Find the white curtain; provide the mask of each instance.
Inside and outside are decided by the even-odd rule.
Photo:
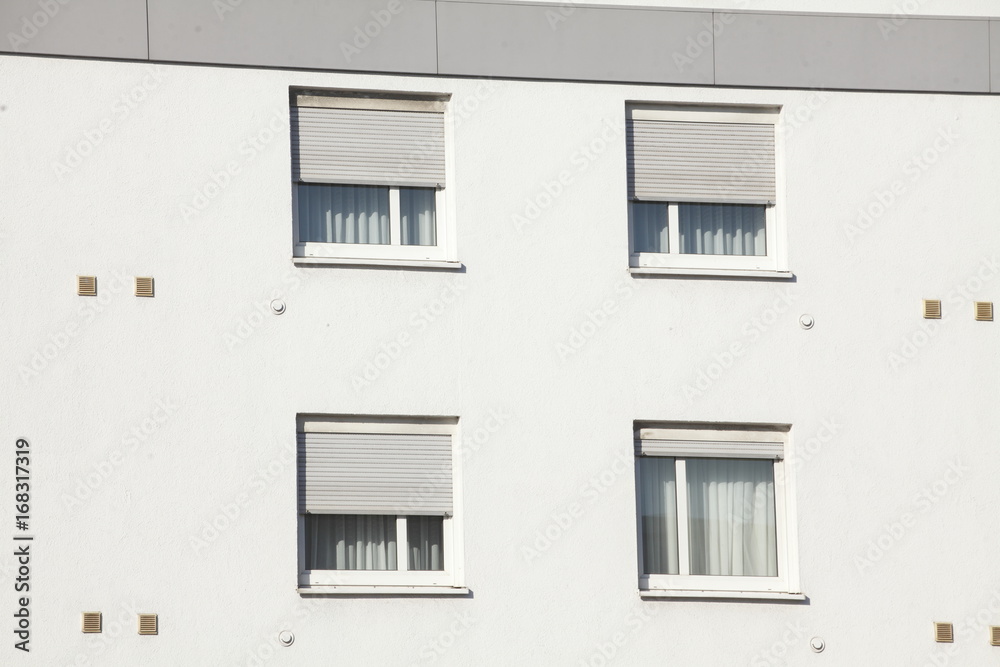
[[[630,207],[633,235],[633,247],[635,252],[646,252],[663,253],[668,252],[668,208],[666,204],[658,203],[630,202]]]
[[[691,574],[714,575],[777,576],[776,535],[773,462],[769,460],[687,459],[686,464],[689,509]]]
[[[706,204],[683,204],[678,204],[680,245],[682,254],[733,255],[766,255],[765,225],[766,207],[762,205]]]
[[[436,190],[428,188],[400,188],[401,241],[401,245],[415,245],[432,246],[436,245],[436,209],[435,204]]]
[[[301,242],[369,244],[389,244],[389,191],[388,187],[314,184],[298,183],[297,188],[299,236]]]
[[[306,568],[312,570],[397,570],[396,516],[366,515],[337,515],[307,514],[306,519]]]
[[[678,550],[675,461],[673,458],[660,457],[641,457],[640,462],[641,524],[644,574],[678,574]]]
[[[408,570],[443,570],[443,517],[433,516],[408,516],[407,521],[407,534]]]

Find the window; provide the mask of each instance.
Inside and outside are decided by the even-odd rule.
[[[351,263],[378,262],[452,261],[454,237],[447,225],[445,186],[447,168],[445,100],[422,97],[389,97],[377,94],[320,94],[313,92],[294,93],[291,114],[295,257],[308,260],[337,260]]]
[[[356,592],[363,589],[405,588],[410,592],[437,592],[440,587],[460,588],[460,516],[455,469],[456,420],[373,418],[362,422],[336,417],[300,417],[298,431],[300,587],[336,592]]]
[[[737,108],[729,110],[638,105],[628,107],[627,125],[630,250],[630,264],[634,268],[720,272],[733,271],[784,272],[783,240],[776,208],[777,194],[775,135],[776,112]]]
[[[798,594],[790,529],[790,483],[783,463],[788,440],[787,428],[683,425],[649,425],[637,428],[635,442],[637,466],[640,590],[683,596],[696,596],[700,593],[731,594]]]

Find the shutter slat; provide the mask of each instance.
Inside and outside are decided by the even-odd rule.
[[[774,126],[767,124],[752,124],[647,120],[629,120],[627,127],[629,151],[629,197],[649,201],[697,201],[701,195],[707,201],[718,202],[771,204],[776,199]]]
[[[732,458],[783,459],[784,445],[782,441],[765,442],[729,440],[723,441],[697,440],[682,440],[640,439],[635,441],[636,452],[641,455],[650,456],[664,456],[694,458]]]
[[[309,513],[397,515],[440,515],[453,513],[452,443],[450,435],[430,434],[413,435],[304,433],[298,433],[298,474],[300,511]]]
[[[393,111],[303,107],[291,109],[293,180],[317,183],[354,183],[365,182],[375,185],[390,185],[420,187],[444,187],[445,180],[444,115],[437,112]]]

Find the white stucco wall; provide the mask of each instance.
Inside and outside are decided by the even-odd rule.
[[[1000,212],[1000,100],[994,97],[695,88],[459,80],[0,57],[3,198],[0,296],[6,312],[1,435],[11,459],[0,480],[4,517],[12,517],[14,439],[24,436],[32,444],[32,653],[14,651],[12,634],[0,645],[0,663],[46,665],[599,665],[620,632],[611,665],[981,665],[998,658],[985,630],[967,631],[967,616],[1000,625],[1000,578],[996,576],[998,479],[996,393],[998,324],[973,322],[971,299],[1000,300],[996,221]],[[457,415],[468,437],[496,411],[506,418],[465,460],[465,572],[473,598],[299,598],[296,588],[295,414],[299,413]],[[462,273],[368,268],[295,268],[291,261],[288,86],[451,92],[456,113],[454,196]],[[795,502],[801,583],[809,603],[640,600],[636,592],[635,478],[615,461],[632,457],[632,422],[638,419],[790,423],[797,452]],[[782,105],[790,123],[783,152],[791,282],[629,277],[627,266],[624,135],[598,143],[606,122],[621,128],[626,100]],[[402,331],[413,341],[372,383],[358,388],[351,381]],[[576,353],[558,351],[607,299],[617,308]],[[575,502],[583,513],[534,559],[525,550]],[[573,180],[528,226],[514,223],[565,169]],[[0,609],[10,620],[14,607],[12,547],[0,559]],[[955,655],[935,659],[931,622],[956,622]],[[103,635],[81,635],[78,614],[94,609],[106,614]],[[159,637],[135,635],[134,611],[159,613]],[[946,318],[930,325],[919,317],[921,298],[943,298]],[[75,296],[76,274],[98,275],[99,299]],[[155,276],[155,299],[132,297],[131,276]],[[54,168],[80,142],[97,144],[69,171]],[[223,188],[209,186],[231,161],[239,170]],[[857,214],[881,199],[888,207],[860,225]],[[279,649],[275,635],[286,628],[296,633],[294,646]],[[285,315],[263,312],[276,295],[288,302]],[[829,648],[817,656],[807,646],[811,636],[824,637]],[[441,310],[439,296],[448,288],[461,295]],[[188,211],[207,190],[215,195],[203,210]],[[803,312],[817,319],[809,332],[797,324]],[[730,363],[723,357],[735,342],[743,352]]]

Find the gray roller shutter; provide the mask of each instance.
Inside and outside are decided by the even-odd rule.
[[[713,441],[709,440],[683,440],[643,439],[634,441],[637,455],[695,458],[734,458],[783,459],[784,444],[777,436],[773,442],[726,440]]]
[[[376,514],[443,515],[452,513],[452,450],[451,437],[446,435],[346,434],[298,432],[298,487],[300,511],[308,513],[349,514]]]
[[[296,182],[424,187],[445,187],[445,169],[444,114],[440,112],[370,109],[301,107],[291,108],[291,129],[293,178]]]
[[[757,123],[694,122],[629,119],[627,125],[630,198],[648,201],[720,203],[773,204],[776,198],[775,177],[775,125]]]

